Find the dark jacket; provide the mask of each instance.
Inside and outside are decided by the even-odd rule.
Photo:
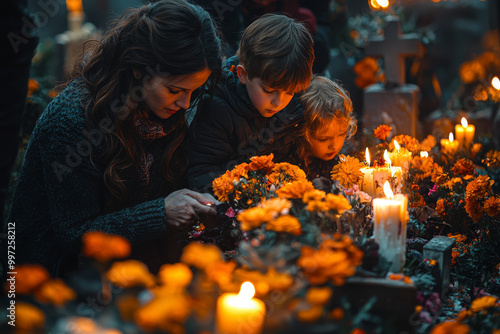
[[[292,98],[289,104],[281,111],[269,118],[262,117],[251,102],[246,89],[245,85],[241,84],[234,72],[229,69],[234,65],[233,70],[237,65],[237,57],[232,57],[225,63],[225,79],[211,98],[206,95],[189,130],[188,155],[189,162],[187,176],[189,188],[205,192],[211,191],[212,181],[229,169],[240,163],[248,161],[251,157],[273,153],[276,161],[281,161],[290,150],[293,138],[298,134],[299,126],[303,120],[303,109],[297,97]]]
[[[50,103],[40,118],[30,139],[17,184],[9,220],[15,228],[16,245],[16,264],[27,263],[37,263],[43,265],[55,276],[61,276],[76,268],[81,247],[81,236],[87,231],[97,230],[126,237],[132,244],[132,257],[141,260],[147,264],[152,271],[156,271],[160,265],[168,261],[171,254],[166,249],[172,245],[174,233],[167,229],[166,215],[164,201],[166,195],[154,190],[161,177],[159,170],[161,153],[171,138],[167,136],[154,141],[158,142],[143,147],[145,154],[151,154],[153,159],[150,169],[150,180],[148,185],[130,183],[132,196],[128,206],[110,213],[103,207],[108,193],[105,187],[103,177],[106,166],[90,159],[88,148],[91,145],[93,150],[99,150],[103,141],[102,135],[97,128],[88,129],[85,111],[81,104],[87,93],[85,88],[73,82]],[[108,127],[111,131],[114,123],[109,119]]]

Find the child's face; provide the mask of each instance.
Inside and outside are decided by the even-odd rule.
[[[316,134],[311,136],[311,150],[313,155],[318,158],[327,161],[332,159],[339,153],[343,146],[346,137],[349,124],[347,122],[336,119],[334,119],[328,124],[324,125]]]
[[[263,117],[270,117],[272,116],[286,107],[294,96],[294,92],[287,92],[275,89],[266,85],[260,78],[256,77],[249,79],[244,71],[241,74],[241,64],[238,68],[238,75],[241,83],[246,85],[246,88],[251,101],[254,106]]]

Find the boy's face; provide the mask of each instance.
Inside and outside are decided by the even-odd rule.
[[[313,155],[318,158],[327,161],[332,159],[339,153],[343,146],[346,137],[349,124],[345,121],[336,119],[333,120],[319,129],[319,131],[311,136],[311,150]]]
[[[270,117],[285,108],[294,96],[294,92],[287,92],[275,89],[266,85],[260,78],[256,77],[249,79],[246,72],[242,66],[238,65],[237,71],[240,82],[245,85],[251,101],[254,106],[263,117]]]

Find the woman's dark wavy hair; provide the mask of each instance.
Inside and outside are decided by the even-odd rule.
[[[81,77],[89,90],[90,96],[87,107],[91,111],[88,115],[88,123],[92,122],[98,126],[105,138],[102,152],[97,159],[106,165],[104,176],[105,185],[112,196],[106,207],[113,210],[124,206],[129,200],[129,194],[125,185],[127,171],[136,168],[141,152],[136,143],[139,139],[134,126],[135,110],[144,106],[137,89],[148,76],[190,74],[207,68],[213,71],[207,83],[209,90],[213,89],[221,77],[222,49],[220,34],[208,13],[200,7],[181,0],[164,0],[141,7],[128,10],[112,23],[110,29],[83,59],[82,64],[75,70],[74,77]],[[163,155],[161,163],[164,182],[162,186],[163,191],[173,191],[181,186],[187,161],[184,142],[187,126],[184,109],[170,117],[175,123],[175,128],[169,135],[169,143]],[[115,127],[111,134],[107,123],[102,120],[110,120]],[[136,79],[133,72],[134,68],[142,73],[141,79]]]

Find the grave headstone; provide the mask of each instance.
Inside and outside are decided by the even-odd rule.
[[[426,259],[431,259],[436,260],[440,271],[441,284],[438,284],[442,293],[446,294],[449,284],[450,267],[452,258],[452,249],[455,244],[455,239],[444,236],[436,236],[427,243],[423,248],[423,257]]]

